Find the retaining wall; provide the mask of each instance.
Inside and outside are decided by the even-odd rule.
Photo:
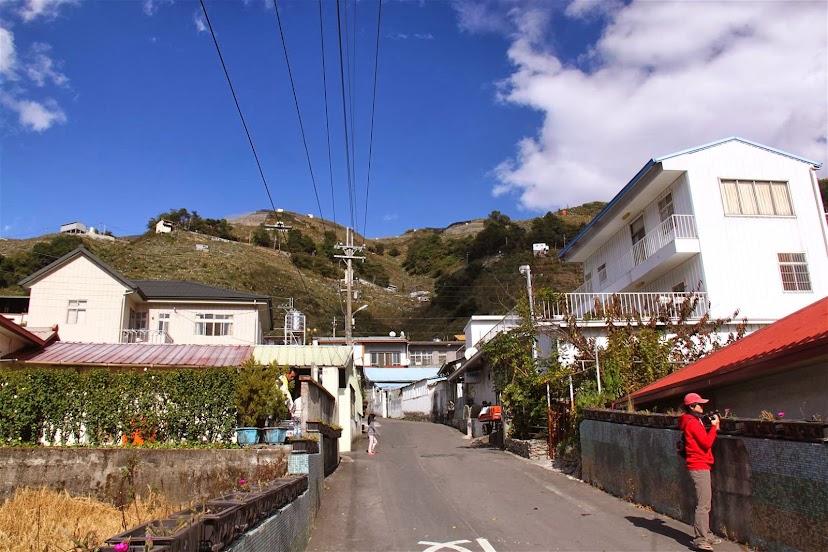
[[[505,440],[505,449],[513,453],[522,457],[534,460],[540,460],[549,459],[548,442],[544,439],[540,439],[520,440],[507,437]]]
[[[711,515],[711,530],[762,551],[828,551],[828,444],[720,435],[715,442],[713,451],[716,462],[712,471],[713,505]],[[580,426],[582,479],[617,496],[652,507],[656,510],[692,525],[695,505],[693,486],[683,460],[675,451],[675,445],[681,434],[678,430],[650,428],[585,419]]]
[[[181,450],[175,449],[111,448],[18,447],[0,448],[0,502],[11,496],[17,486],[38,487],[44,486],[57,490],[65,490],[75,496],[89,495],[118,504],[128,501],[130,488],[141,494],[151,485],[168,496],[171,500],[186,504],[192,500],[206,499],[223,494],[240,479],[254,480],[278,477],[286,472],[290,447],[286,446],[271,446],[262,448]],[[134,480],[130,483],[125,475],[132,468],[134,472]]]

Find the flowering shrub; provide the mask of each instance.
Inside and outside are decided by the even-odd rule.
[[[139,372],[100,370],[83,371],[62,367],[58,368],[28,368],[20,370],[0,370],[0,445],[36,444],[42,440],[49,443],[87,442],[93,445],[114,444],[121,435],[132,435],[136,432],[153,432],[159,442],[215,442],[229,437],[235,424],[236,371],[232,368],[189,369]]]

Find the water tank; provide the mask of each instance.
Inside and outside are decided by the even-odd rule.
[[[295,310],[289,310],[285,317],[285,329],[289,332],[300,332],[304,333],[306,325],[306,316],[301,311]]]

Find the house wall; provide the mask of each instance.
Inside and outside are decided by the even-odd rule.
[[[828,295],[828,231],[819,198],[815,193],[808,164],[740,142],[729,142],[696,152],[663,160],[664,171],[682,171],[682,175],[670,183],[675,214],[694,214],[701,253],[673,270],[635,291],[668,291],[681,280],[686,280],[688,290],[706,291],[711,305],[711,315],[716,318],[728,317],[736,310],[753,322],[764,323],[776,320]],[[719,184],[719,178],[787,181],[795,217],[747,217],[725,216]],[[667,192],[666,188],[642,210],[632,215],[621,229],[584,262],[584,273],[592,273],[592,292],[616,292],[631,289],[630,274],[616,262],[631,250],[630,224],[643,212],[646,234],[652,232],[660,223],[657,201]],[[805,253],[812,287],[810,292],[783,292],[777,253]],[[607,266],[607,280],[601,284],[597,269],[604,262]]]
[[[364,366],[387,367],[401,367],[407,365],[407,340],[400,342],[381,342],[377,343],[371,342],[366,342],[362,344],[362,358]],[[386,363],[382,364],[373,364],[371,358],[371,353],[380,353],[393,352],[399,353],[400,364],[394,365]]]
[[[172,343],[183,344],[237,345],[242,344],[262,344],[262,330],[259,318],[259,310],[253,305],[242,306],[216,303],[211,305],[187,303],[151,303],[131,302],[130,307],[134,310],[142,312],[148,312],[148,330],[158,330],[159,314],[170,314],[168,333]],[[210,336],[196,335],[197,314],[208,314],[233,315],[232,335],[218,336]],[[127,308],[124,323],[124,328],[128,327],[128,318],[129,312]]]
[[[402,400],[401,407],[403,412],[403,416],[407,418],[414,418],[426,420],[431,420],[433,412],[435,408],[434,399],[434,387],[429,385],[427,380],[422,380],[413,383],[401,389],[401,394]]]
[[[470,318],[466,325],[464,330],[466,347],[478,346],[479,341],[497,327],[504,331],[515,327],[520,324],[520,317],[512,315],[503,316],[489,315],[477,315]]]
[[[665,160],[664,169],[686,169],[694,210],[712,316],[725,317],[737,309],[751,321],[773,321],[802,308],[828,294],[828,255],[825,238],[825,219],[814,195],[811,172],[807,164],[739,142],[730,142],[711,148]],[[719,185],[719,178],[787,181],[795,217],[745,217],[725,216]],[[777,256],[781,252],[805,253],[813,292],[783,292]]]
[[[428,366],[439,367],[448,362],[456,361],[459,358],[458,351],[463,348],[462,343],[436,341],[425,344],[409,344],[408,349],[409,356],[411,359],[410,366]],[[415,353],[431,353],[431,362],[420,363],[416,361]]]
[[[823,357],[820,361],[811,365],[760,378],[755,378],[738,384],[706,391],[703,395],[712,401],[710,406],[723,412],[725,408],[729,408],[733,416],[740,417],[759,418],[763,409],[775,415],[780,412],[785,412],[785,419],[809,420],[816,416],[822,419],[828,419],[828,357]]]
[[[749,544],[752,548],[770,552],[815,551],[828,549],[828,455],[823,444],[719,435],[713,447],[716,463],[712,471],[713,501],[711,515],[711,529],[718,534]],[[586,419],[580,426],[582,479],[615,495],[692,524],[695,506],[693,485],[682,459],[675,453],[675,443],[681,437],[678,430],[648,428]]]
[[[104,343],[116,343],[120,341],[120,333],[125,294],[131,291],[83,256],[79,256],[58,270],[48,274],[31,286],[28,322],[30,327],[48,327],[58,324],[61,341]],[[86,300],[85,322],[69,324],[67,320],[69,300]]]

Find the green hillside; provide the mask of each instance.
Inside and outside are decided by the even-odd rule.
[[[365,262],[355,262],[357,296],[353,307],[369,306],[356,315],[355,335],[373,335],[404,331],[412,339],[450,338],[461,332],[470,314],[502,314],[508,312],[526,292],[526,280],[517,270],[522,263],[531,265],[536,289],[572,290],[581,283],[580,266],[559,262],[553,249],[547,258],[532,258],[531,243],[542,241],[561,248],[604,204],[595,203],[533,219],[515,222],[495,211],[486,219],[460,222],[443,229],[411,230],[397,237],[364,240],[356,235],[355,245],[365,245]],[[307,315],[307,324],[321,336],[332,336],[336,320],[336,336],[344,335],[344,294],[339,291],[345,263],[332,256],[341,253],[332,246],[345,240],[345,229],[331,222],[287,212],[260,211],[229,221],[213,221],[206,231],[215,230],[238,241],[215,240],[210,236],[180,229],[172,234],[149,234],[110,241],[61,235],[48,235],[26,240],[0,240],[0,295],[25,295],[16,282],[81,244],[128,278],[186,280],[272,296],[274,326],[280,329],[288,301]],[[280,222],[291,230],[280,231],[278,241],[260,225]],[[427,302],[410,297],[413,291],[427,291],[431,300]],[[209,245],[209,252],[197,251],[197,244]],[[197,227],[191,220],[184,220],[184,226]]]

